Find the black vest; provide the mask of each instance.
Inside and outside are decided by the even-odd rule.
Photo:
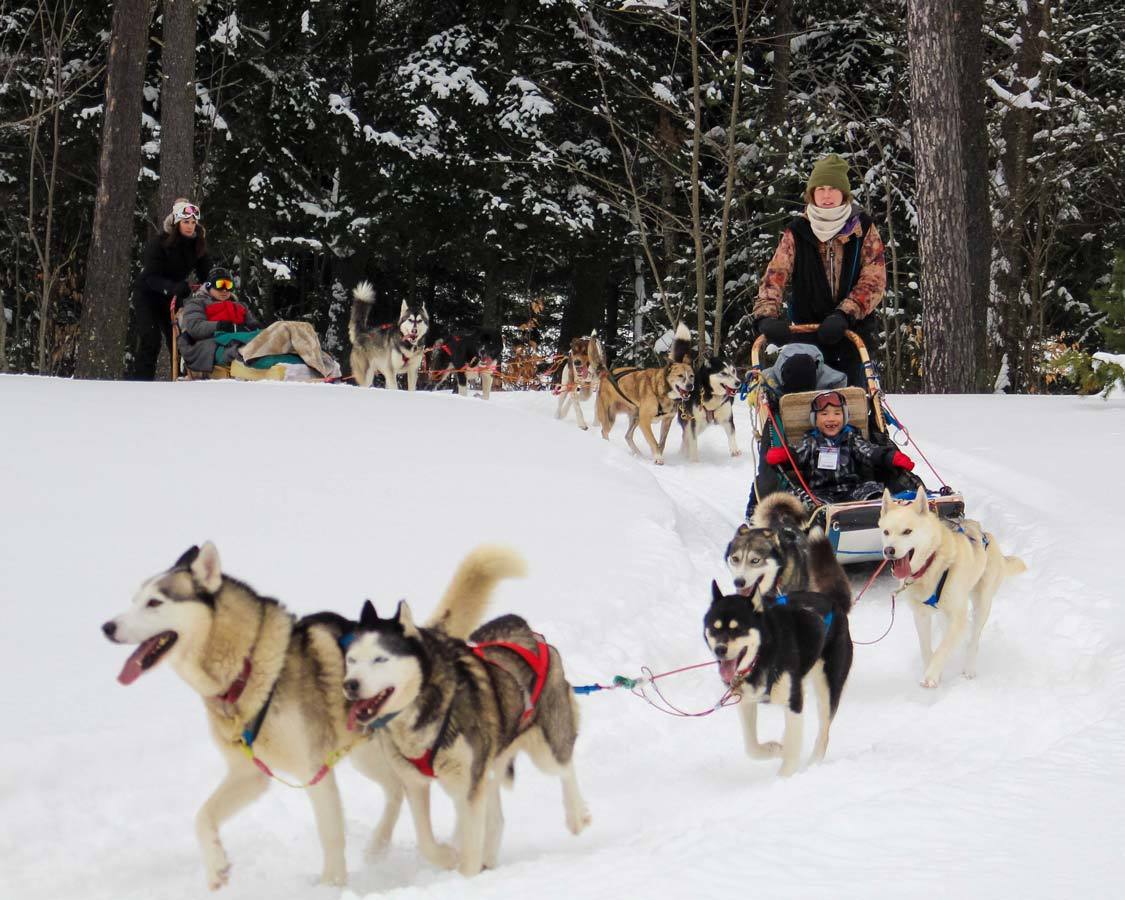
[[[787,227],[795,239],[795,253],[789,302],[790,320],[795,324],[818,324],[834,311],[855,285],[862,265],[861,256],[862,245],[872,224],[870,217],[860,211],[858,215],[861,227],[860,233],[852,235],[843,245],[843,262],[837,296],[832,296],[819,248],[820,242],[813,232],[808,219],[801,217],[792,220]]]

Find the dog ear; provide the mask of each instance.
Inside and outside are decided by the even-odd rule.
[[[399,623],[403,630],[404,636],[409,637],[414,637],[418,636],[418,630],[414,622],[409,606],[405,600],[400,600],[395,615],[395,620]]]
[[[928,499],[925,490],[921,487],[917,489],[915,498],[913,504],[916,512],[920,515],[925,515],[929,512]]]
[[[725,595],[719,587],[716,580],[712,579],[712,600],[716,602],[723,599]]]
[[[400,310],[400,319],[405,318],[409,310],[408,304],[406,300],[403,300]]]
[[[885,487],[882,497],[881,515],[885,515],[892,509],[894,504],[892,495],[889,489]]]
[[[218,592],[222,583],[222,576],[220,560],[216,546],[208,540],[200,549],[197,556],[191,563],[189,568],[193,577],[206,592],[213,594]]]
[[[189,568],[195,560],[199,554],[199,546],[193,545],[180,556],[174,564],[172,568]]]
[[[751,530],[749,525],[745,523],[740,524],[736,532],[736,536],[742,536],[748,534]]]
[[[375,607],[370,599],[364,601],[359,621],[360,627],[367,630],[373,629],[376,625],[379,619]]]

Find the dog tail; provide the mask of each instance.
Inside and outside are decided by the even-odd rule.
[[[353,302],[349,326],[349,336],[353,345],[357,340],[357,335],[365,329],[371,305],[375,302],[375,292],[372,284],[366,280],[358,283],[353,290]]]
[[[669,356],[671,362],[676,363],[685,362],[689,363],[693,362],[692,342],[691,333],[685,323],[680,322],[677,326]]]
[[[513,549],[497,545],[481,545],[469,553],[457,569],[439,605],[427,623],[427,627],[438,629],[451,636],[464,640],[480,624],[489,603],[495,584],[503,578],[526,576],[526,563]]]
[[[1027,570],[1027,565],[1021,558],[1014,556],[1004,556],[1004,575],[1008,577],[1020,574]]]
[[[752,523],[755,527],[769,528],[778,531],[788,528],[797,531],[803,531],[808,514],[802,502],[794,496],[783,491],[777,491],[761,499],[753,514]]]
[[[817,526],[809,532],[809,561],[810,583],[812,590],[825,594],[831,599],[834,609],[847,615],[852,607],[851,585],[837,558],[830,542],[821,527]]]

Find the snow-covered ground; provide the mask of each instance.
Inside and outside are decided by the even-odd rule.
[[[0,570],[3,622],[0,632],[0,897],[24,900],[178,900],[207,894],[191,819],[224,770],[205,732],[202,704],[168,668],[123,688],[114,679],[128,651],[104,641],[98,625],[125,608],[141,579],[168,566],[189,544],[215,539],[227,570],[301,614],[328,608],[355,616],[365,596],[384,606],[404,596],[424,615],[465,552],[481,540],[510,542],[528,557],[531,577],[503,584],[493,609],[520,612],[560,648],[572,684],[705,661],[701,624],[712,576],[728,587],[721,553],[743,510],[752,457],[730,460],[718,429],[703,436],[701,465],[689,465],[674,451],[663,470],[627,454],[621,421],[610,442],[555,420],[549,395],[495,395],[492,401],[325,386],[218,383],[133,385],[0,376]],[[977,680],[960,679],[956,655],[939,690],[923,691],[914,629],[904,609],[884,642],[859,648],[825,763],[780,781],[776,765],[745,758],[734,709],[691,721],[666,717],[623,690],[586,696],[576,765],[594,824],[577,839],[565,831],[558,785],[523,763],[505,803],[507,827],[499,868],[468,881],[422,862],[405,812],[388,855],[368,864],[361,853],[382,806],[379,789],[342,764],[351,885],[343,891],[313,885],[321,855],[307,799],[280,784],[227,825],[223,836],[234,866],[227,898],[587,897],[1091,897],[1118,893],[1125,779],[1125,620],[1121,573],[1125,400],[1041,397],[902,397],[891,400],[940,471],[1029,573],[1003,586],[984,636]],[[891,581],[884,575],[852,613],[855,639],[875,638],[889,623]],[[670,699],[693,710],[710,706],[722,692],[713,669],[664,681]],[[438,836],[452,833],[452,806],[439,790],[433,803]],[[761,731],[780,733],[780,716],[766,709]],[[749,452],[749,419],[739,407],[740,444]]]

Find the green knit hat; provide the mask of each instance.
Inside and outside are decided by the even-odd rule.
[[[846,201],[851,199],[851,191],[848,176],[849,163],[837,154],[831,154],[816,162],[807,183],[806,194],[806,200],[811,203],[814,188],[824,186],[836,188],[842,192]]]

